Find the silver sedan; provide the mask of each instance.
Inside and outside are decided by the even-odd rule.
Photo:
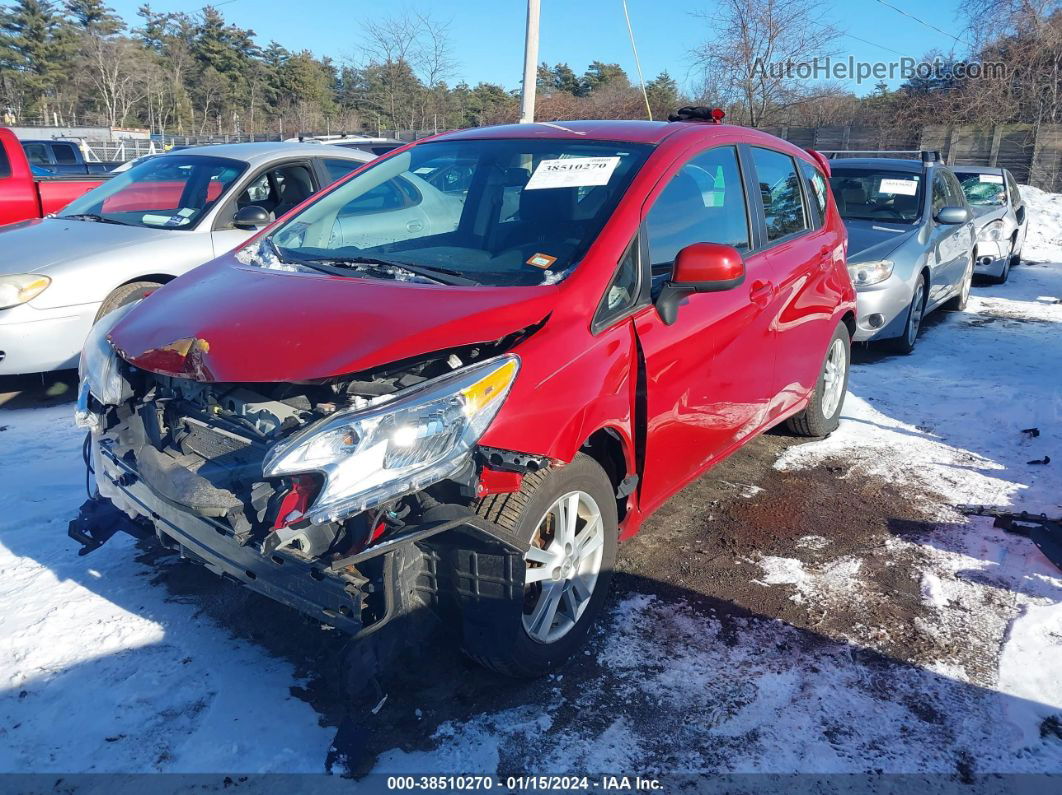
[[[832,160],[831,188],[848,232],[848,267],[858,295],[857,327],[854,341],[886,341],[896,352],[909,353],[914,349],[924,316],[942,306],[963,310],[969,295],[972,276],[975,236],[971,212],[956,177],[948,168],[936,162],[878,158]]]
[[[152,158],[116,176],[74,201],[56,216],[0,227],[0,250],[5,251],[0,267],[0,376],[76,367],[83,341],[95,320],[118,306],[135,301],[165,283],[243,243],[261,227],[375,156],[360,150],[284,143],[251,143],[186,149]]]
[[[1018,263],[1028,227],[1027,212],[1015,179],[1008,170],[997,167],[956,166],[954,170],[974,214],[977,237],[975,273],[985,276],[996,283],[1006,283],[1011,268]]]

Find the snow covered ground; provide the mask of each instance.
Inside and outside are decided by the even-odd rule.
[[[848,499],[843,486],[877,481],[899,487],[928,523],[920,533],[897,532],[855,553],[825,529],[803,536],[783,554],[752,553],[750,585],[795,605],[856,618],[812,631],[768,615],[734,616],[661,593],[621,592],[581,665],[594,675],[562,674],[521,690],[521,699],[470,713],[455,702],[453,718],[435,721],[425,734],[380,755],[375,770],[390,772],[614,772],[721,771],[1062,772],[1062,577],[1028,540],[994,529],[989,518],[966,519],[954,506],[969,503],[1062,514],[1062,197],[1024,187],[1033,223],[1022,264],[1003,287],[976,287],[968,311],[931,319],[912,357],[863,356],[853,370],[842,428],[827,440],[789,447],[775,465],[784,477],[841,466],[837,501]],[[80,440],[68,406],[0,411],[0,771],[321,771],[334,732],[302,697],[294,664],[204,612],[196,596],[176,595],[155,581],[155,569],[131,540],[118,536],[102,551],[81,559],[64,530],[85,495]],[[900,569],[911,580],[916,608],[892,623],[873,617],[895,599],[881,573]],[[895,637],[901,631],[919,640],[918,649],[898,656]],[[771,500],[771,490],[745,484],[740,500]]]

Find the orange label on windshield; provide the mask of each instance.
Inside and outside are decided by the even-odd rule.
[[[557,258],[541,253],[534,253],[526,262],[526,264],[542,269],[546,269],[550,267],[555,263]]]

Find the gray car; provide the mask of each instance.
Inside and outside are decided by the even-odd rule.
[[[886,341],[897,352],[910,353],[914,348],[924,316],[941,305],[963,310],[970,292],[975,241],[973,216],[957,179],[951,170],[927,156],[922,161],[885,158],[856,158],[831,161],[831,187],[848,232],[848,267],[858,295],[858,317],[854,341]]]
[[[0,352],[0,376],[76,367],[85,336],[97,318],[245,242],[256,230],[375,156],[355,149],[282,143],[250,143],[193,148],[154,157],[118,175],[74,201],[56,216],[0,227]]]
[[[955,166],[954,170],[972,210],[977,234],[975,273],[986,277],[997,284],[1006,282],[1011,268],[1019,262],[1028,226],[1027,212],[1016,181],[1008,170],[997,167]]]

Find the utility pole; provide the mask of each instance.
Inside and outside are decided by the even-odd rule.
[[[524,75],[522,89],[520,123],[533,123],[534,115],[537,79],[537,69],[539,41],[540,0],[528,0],[527,24],[525,43]]]

